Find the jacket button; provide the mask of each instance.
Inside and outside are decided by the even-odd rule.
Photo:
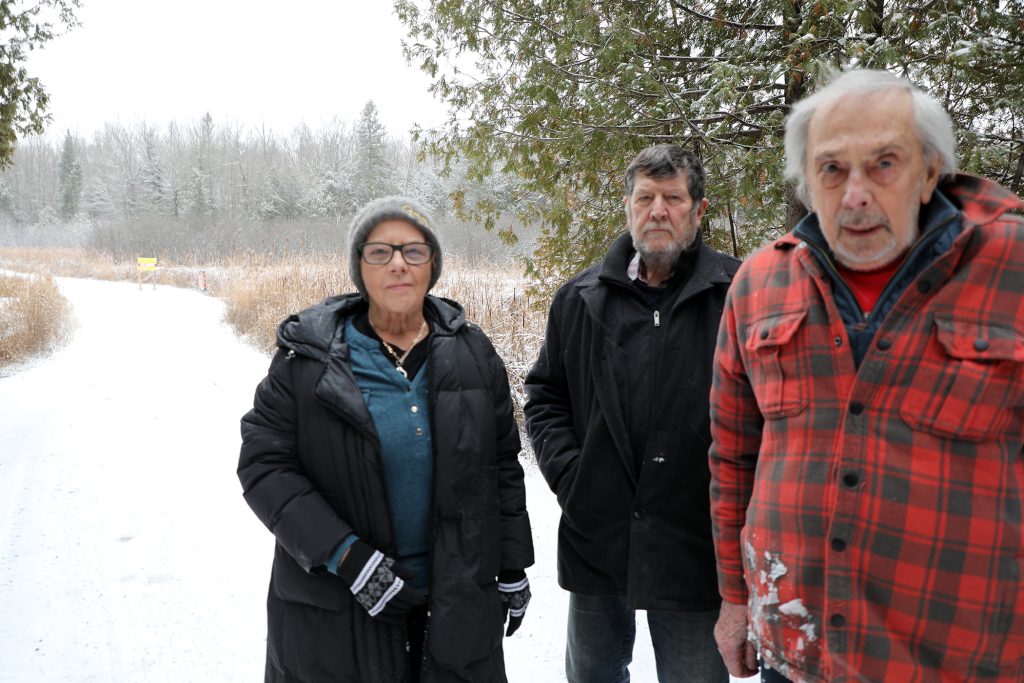
[[[840,336],[835,336],[833,340],[834,345],[838,348],[842,346],[842,337]]]
[[[644,519],[645,515],[645,511],[641,508],[633,511],[633,517],[638,520]]]
[[[415,430],[415,434],[418,436],[422,436],[423,434],[423,429],[419,427],[418,426]]]
[[[846,548],[846,542],[841,538],[833,538],[831,541],[831,546],[834,551],[839,552],[843,552]]]
[[[845,617],[841,614],[834,614],[830,616],[829,622],[831,626],[838,629],[844,627],[846,623]]]
[[[884,338],[878,340],[877,345],[876,345],[878,349],[883,351],[888,350],[891,346],[891,340]]]
[[[843,475],[842,480],[844,485],[849,488],[853,488],[857,486],[859,482],[859,476],[857,472],[853,471],[848,471]]]
[[[864,405],[858,401],[854,401],[850,403],[849,409],[851,414],[856,416],[862,414],[864,410]]]
[[[980,352],[989,349],[989,343],[987,339],[979,338],[975,340],[973,345],[975,350]]]
[[[415,414],[416,413],[418,412],[418,406],[414,405],[412,407],[411,405],[410,411]]]
[[[932,283],[927,280],[923,280],[917,284],[917,288],[920,293],[925,294],[931,291],[932,287]]]

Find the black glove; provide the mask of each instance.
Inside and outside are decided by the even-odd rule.
[[[404,624],[406,614],[413,608],[426,602],[425,598],[404,581],[413,576],[401,568],[395,560],[360,540],[350,547],[338,567],[338,574],[349,586],[356,600],[373,617],[395,624]]]
[[[502,604],[508,621],[508,625],[505,636],[512,636],[521,625],[531,597],[528,580],[524,570],[502,572],[499,576],[498,587]]]

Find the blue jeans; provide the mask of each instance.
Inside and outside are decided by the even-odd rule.
[[[593,596],[570,592],[566,660],[567,683],[630,683],[628,666],[631,662],[636,631],[635,610],[629,608],[625,598],[616,596]],[[714,639],[713,630],[719,614],[718,609],[706,612],[662,611],[658,610],[646,611],[655,658],[659,683],[728,683],[729,676]]]

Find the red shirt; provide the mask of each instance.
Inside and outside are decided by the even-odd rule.
[[[868,271],[857,271],[846,268],[836,263],[837,270],[844,281],[850,288],[854,295],[865,317],[869,314],[880,297],[887,283],[899,268],[903,259],[898,259],[893,262],[879,269]]]

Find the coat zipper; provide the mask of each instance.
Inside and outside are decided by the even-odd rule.
[[[660,327],[660,311],[656,310],[654,312],[654,326],[656,327]]]

